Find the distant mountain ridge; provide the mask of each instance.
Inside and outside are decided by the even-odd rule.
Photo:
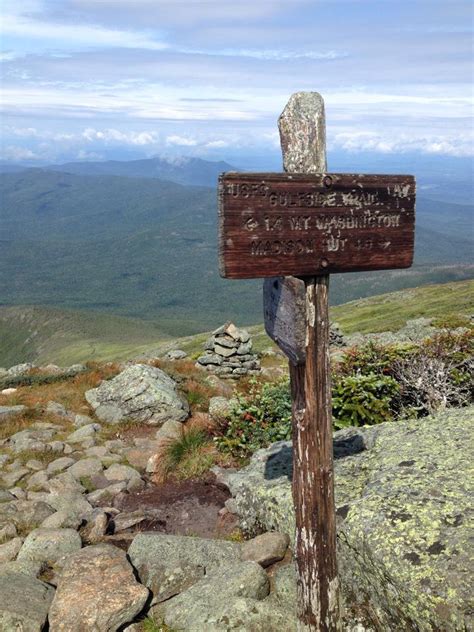
[[[187,186],[154,178],[140,178],[111,175],[80,175],[58,171],[32,169],[17,173],[5,173],[0,176],[0,197],[2,201],[0,229],[0,305],[34,304],[96,310],[159,321],[161,330],[172,335],[185,335],[213,328],[229,318],[237,318],[244,326],[261,320],[261,280],[229,281],[219,277],[217,261],[217,187]],[[471,233],[473,207],[418,198],[415,266],[412,270],[336,275],[331,278],[331,300],[334,304],[369,295],[428,283],[463,279],[473,277]]]
[[[152,158],[124,161],[111,160],[100,162],[70,162],[62,164],[55,164],[40,168],[41,171],[51,171],[90,176],[117,176],[131,178],[154,178],[171,181],[180,184],[187,185],[216,187],[219,173],[236,169],[224,161],[215,162],[193,157],[187,158],[178,158],[174,160],[157,157]],[[0,173],[17,172],[27,170],[18,166],[1,163],[0,168]]]

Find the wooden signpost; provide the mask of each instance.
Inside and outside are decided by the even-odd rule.
[[[224,173],[219,180],[220,268],[222,276],[229,278],[269,277],[264,282],[264,314],[266,331],[289,358],[292,405],[293,444],[293,493],[296,522],[295,553],[298,575],[298,618],[300,631],[333,632],[341,629],[336,552],[336,531],[333,472],[328,299],[329,273],[404,268],[412,265],[414,245],[415,182],[413,176],[333,174],[326,171],[324,103],[319,93],[296,93],[290,99],[279,120],[285,173]]]

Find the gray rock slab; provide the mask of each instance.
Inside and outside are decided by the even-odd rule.
[[[20,415],[26,412],[27,407],[23,405],[17,405],[13,406],[0,406],[0,423],[7,420]]]
[[[244,356],[250,354],[250,353],[252,349],[252,342],[249,340],[248,342],[244,343],[241,344],[237,350],[237,354],[240,356]]]
[[[29,459],[25,464],[26,467],[31,470],[37,471],[44,470],[45,468],[43,463],[36,459]]]
[[[45,412],[51,414],[59,416],[64,418],[68,418],[69,414],[65,407],[60,403],[53,401],[48,401]]]
[[[179,360],[183,359],[187,357],[187,353],[182,350],[178,349],[174,349],[176,350],[170,350],[166,355],[167,359],[174,360]]]
[[[274,579],[274,597],[285,609],[290,610],[297,600],[297,585],[296,566],[292,563],[279,568],[275,574]]]
[[[90,424],[93,423],[93,420],[90,416],[81,414],[76,414],[73,419],[73,423],[76,428],[79,428]]]
[[[10,488],[14,486],[22,479],[30,473],[29,469],[25,467],[21,467],[9,472],[4,472],[2,475],[2,483],[5,487]]]
[[[18,555],[18,560],[23,560],[44,561],[50,563],[58,562],[61,558],[81,549],[82,543],[80,536],[74,529],[51,529],[39,528],[32,531],[26,538]]]
[[[93,505],[101,503],[106,500],[111,500],[118,494],[123,491],[127,488],[127,481],[119,481],[104,488],[95,490],[87,495],[87,500]]]
[[[160,369],[146,365],[132,365],[111,380],[103,382],[98,388],[87,391],[85,395],[87,400],[94,409],[97,417],[113,424],[108,414],[104,415],[104,407],[110,407],[119,411],[121,416],[113,421],[118,422],[127,419],[132,419],[154,425],[159,425],[170,419],[183,422],[189,414],[189,407],[185,399],[178,394],[176,382]]]
[[[82,522],[82,519],[76,514],[72,514],[67,511],[63,509],[64,510],[57,511],[49,516],[41,523],[40,528],[51,529],[78,529]]]
[[[28,480],[27,485],[27,490],[45,491],[49,490],[48,489],[48,475],[43,469],[42,471],[38,471],[31,475]]]
[[[88,547],[69,557],[60,574],[56,593],[49,612],[50,632],[82,632],[96,630],[102,632],[114,632],[135,618],[141,612],[148,598],[148,590],[136,581],[132,568],[123,551],[113,546],[103,544]]]
[[[48,483],[49,492],[57,494],[80,493],[85,492],[85,489],[73,474],[69,471],[65,471],[51,478]]]
[[[0,545],[0,565],[14,560],[17,556],[22,546],[23,542],[22,538],[14,538],[7,542]]]
[[[88,457],[77,461],[71,466],[67,470],[74,478],[79,479],[83,477],[91,477],[98,474],[102,473],[103,469],[101,460],[96,457]]]
[[[214,353],[207,353],[197,358],[197,363],[204,366],[211,365],[221,365],[223,361],[223,357]]]
[[[12,522],[19,531],[29,531],[37,527],[50,515],[55,511],[50,505],[43,501],[39,500],[20,500],[10,504],[9,511],[8,513],[10,521]]]
[[[45,471],[51,476],[61,473],[76,462],[70,457],[60,457],[49,463]]]
[[[162,442],[163,440],[176,439],[181,437],[183,433],[183,424],[180,422],[172,420],[167,420],[163,425],[156,433],[155,437],[157,442]]]
[[[92,437],[101,429],[101,425],[97,423],[92,423],[81,427],[77,430],[72,433],[67,437],[66,441],[70,443],[79,443]]]
[[[220,540],[209,540],[193,537],[148,533],[141,533],[136,536],[129,547],[128,554],[133,565],[136,569],[141,581],[152,590],[155,602],[162,601],[181,592],[185,588],[190,586],[205,575],[214,571],[226,563],[234,564],[240,561],[241,552],[239,544]]]
[[[28,363],[23,363],[16,365],[13,366],[8,369],[8,375],[13,376],[17,376],[22,375],[29,372],[33,367],[34,369],[34,364],[27,362]]]
[[[147,516],[142,510],[138,510],[133,512],[124,512],[117,515],[113,517],[112,524],[114,533],[120,532],[137,525],[146,520]]]
[[[209,414],[213,420],[221,420],[225,418],[229,415],[233,403],[230,399],[220,396],[216,396],[211,398],[209,402],[209,409],[208,407]]]
[[[224,358],[227,358],[232,356],[236,354],[237,350],[237,349],[233,347],[233,348],[224,347],[219,344],[216,343],[214,347],[215,354]]]
[[[125,451],[125,456],[130,465],[136,469],[140,472],[146,471],[149,459],[155,455],[157,451],[159,446],[153,441],[153,447],[149,446],[138,447],[130,448]]]
[[[222,616],[229,606],[229,602],[236,598],[243,598],[255,601],[264,599],[269,594],[269,579],[264,570],[255,562],[247,561],[224,566],[199,581],[176,597],[167,602],[164,606],[164,619],[166,624],[174,628],[189,630],[203,631],[224,622]]]
[[[14,500],[14,496],[8,491],[4,490],[0,490],[0,504],[2,503],[9,502],[13,500]]]
[[[470,451],[466,446],[472,444],[474,407],[451,410],[411,422],[386,423],[369,428],[335,433],[335,486],[338,523],[338,560],[343,592],[360,604],[378,626],[398,632],[413,629],[426,632],[436,629],[451,632],[474,627],[469,580],[473,573],[469,526],[472,522]],[[250,530],[260,526],[294,535],[294,519],[291,492],[292,460],[291,444],[282,442],[266,450],[257,452],[248,467],[228,477],[227,482],[233,495],[232,508],[241,515],[241,523]]]
[[[81,493],[70,491],[65,491],[60,493],[51,493],[45,496],[45,502],[56,511],[63,511],[67,513],[71,516],[86,517],[92,512],[93,508],[91,504],[87,501]]]
[[[239,345],[239,341],[225,334],[223,334],[215,338],[215,343],[221,346],[221,347],[225,347],[231,349],[236,349]]]
[[[114,464],[104,471],[104,475],[106,479],[112,482],[117,482],[124,481],[128,482],[133,479],[141,479],[141,476],[139,472],[133,468],[129,466],[120,464]]]
[[[184,632],[221,632],[229,630],[240,632],[297,632],[297,626],[296,611],[294,603],[289,609],[284,608],[271,597],[258,601],[254,599],[249,599],[238,597],[229,597],[227,601],[210,605],[203,609],[198,620],[189,622],[189,627],[178,629]],[[156,618],[159,622],[163,616],[163,603],[150,610],[152,615],[156,613]],[[368,632],[364,627],[356,630],[351,628],[343,632]]]
[[[0,573],[0,629],[6,632],[14,631],[29,632],[41,632],[46,623],[49,608],[53,598],[54,590],[51,586],[25,573],[13,572]]]
[[[265,568],[284,558],[288,548],[290,540],[287,534],[275,532],[267,532],[247,541],[242,544],[242,560],[250,560],[258,563]]]

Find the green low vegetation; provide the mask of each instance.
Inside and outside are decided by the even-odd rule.
[[[403,418],[416,418],[430,414],[442,408],[467,405],[474,400],[474,328],[466,330],[442,332],[418,344],[402,345],[384,345],[371,343],[347,350],[341,359],[335,362],[332,372],[332,411],[334,428],[371,425]],[[255,380],[249,393],[238,395],[228,418],[223,421],[215,442],[219,450],[236,458],[245,459],[258,449],[267,446],[276,441],[291,438],[291,402],[288,378],[276,383],[264,383]]]
[[[171,475],[177,479],[193,478],[198,477],[208,470],[214,465],[216,460],[210,436],[204,430],[194,427],[184,430],[181,436],[176,438],[170,438],[166,445],[162,449],[160,453],[159,466],[159,470],[156,475],[156,480],[164,480]]]

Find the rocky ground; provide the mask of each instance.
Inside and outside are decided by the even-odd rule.
[[[236,518],[224,507],[231,493],[211,472],[196,479],[153,482],[152,477],[161,443],[182,432],[183,423],[190,413],[189,405],[172,378],[155,366],[134,364],[120,368],[110,366],[101,373],[83,366],[54,372],[51,366],[38,369],[27,364],[1,372],[6,379],[23,377],[27,385],[3,389],[0,398],[1,457],[0,464],[0,630],[76,630],[161,629],[165,620],[169,629],[225,629],[221,620],[229,598],[236,600],[236,617],[241,616],[245,608],[269,595],[270,581],[267,569],[287,556],[288,535],[273,533],[244,543]],[[31,386],[53,372],[66,381]],[[211,410],[222,411],[225,397],[212,399]],[[227,584],[218,600],[216,585]],[[56,394],[61,401],[45,400],[49,394]],[[260,626],[269,612],[262,608]]]
[[[237,470],[226,463],[197,478],[160,480],[161,449],[172,439],[182,436],[184,425],[205,424],[224,414],[232,386],[207,372],[184,380],[175,366],[191,371],[181,353],[163,363],[115,365],[35,368],[28,364],[1,371],[0,424],[0,630],[85,632],[182,630],[192,632],[235,630],[262,632],[296,630],[295,606],[296,579],[290,551],[294,524],[290,490],[291,445],[282,442],[255,454],[247,468]],[[472,451],[472,407],[415,422],[384,424],[367,429],[338,431],[335,437],[336,487],[339,528],[339,560],[345,600],[345,631],[469,630],[473,623],[469,589],[469,456]]]

